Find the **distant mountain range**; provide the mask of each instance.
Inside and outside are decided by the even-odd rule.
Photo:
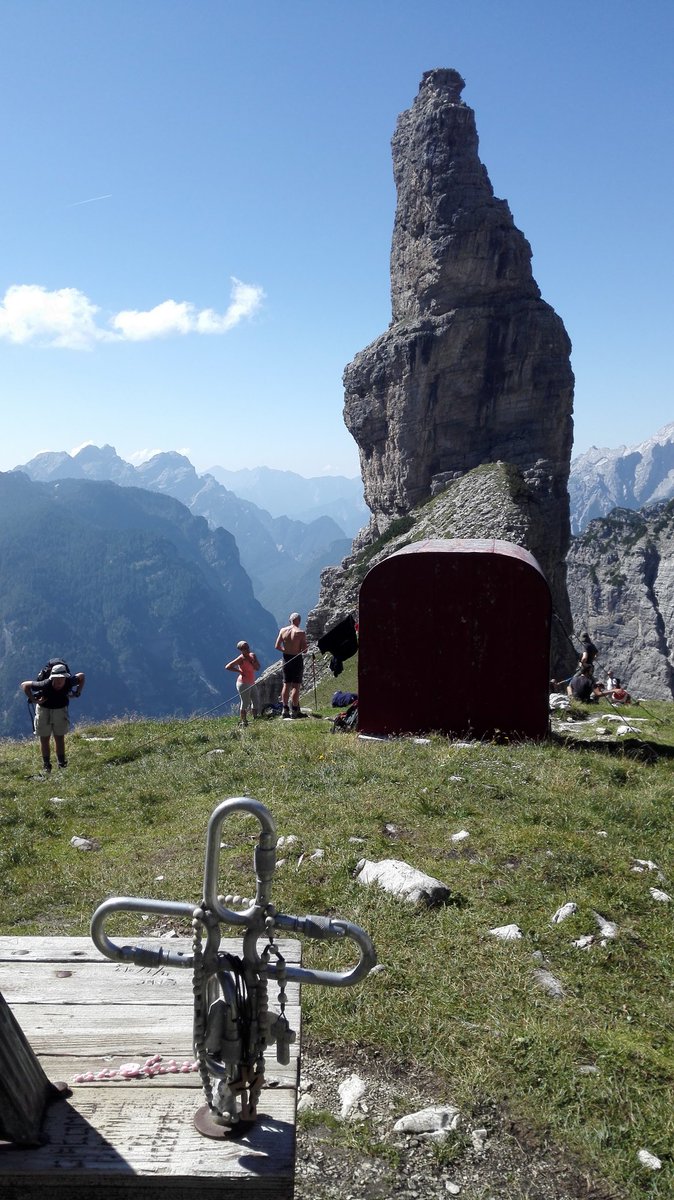
[[[0,736],[28,735],[30,729],[26,702],[19,690],[21,680],[31,678],[51,656],[64,655],[71,669],[86,671],[87,685],[81,701],[74,702],[74,714],[93,721],[132,713],[149,716],[186,715],[235,700],[234,677],[223,672],[223,663],[236,654],[236,641],[245,636],[265,665],[273,660],[277,621],[256,599],[232,535],[222,528],[209,529],[206,519],[192,515],[180,501],[145,489],[89,480],[63,478],[45,483],[31,482],[24,473],[0,473]]]
[[[592,519],[606,515],[614,508],[637,509],[671,499],[674,495],[674,422],[666,425],[650,438],[632,447],[621,446],[616,449],[594,447],[572,460],[569,487],[572,533],[577,534],[583,531]]]
[[[174,452],[160,453],[137,468],[120,458],[113,447],[86,446],[73,456],[64,451],[42,453],[18,468],[33,480],[44,482],[69,478],[113,482],[125,487],[134,486],[169,495],[183,502],[193,513],[205,517],[212,529],[222,527],[235,537],[243,567],[250,577],[257,598],[282,624],[292,609],[306,614],[317,601],[321,569],[340,561],[350,551],[351,539],[327,510],[340,510],[340,488],[347,492],[342,507],[352,529],[360,505],[365,510],[360,482],[331,476],[307,481],[291,472],[272,471],[265,468],[248,472],[229,472],[216,468],[224,476],[241,477],[242,490],[270,497],[276,510],[285,494],[290,510],[303,505],[318,515],[304,522],[287,515],[273,515],[248,499],[241,498],[210,473],[199,475],[187,457]]]
[[[290,471],[281,471],[262,466],[253,469],[229,470],[215,465],[207,472],[242,499],[250,500],[276,517],[284,515],[305,522],[310,522],[322,516],[330,516],[349,537],[353,538],[369,520],[370,512],[363,498],[363,485],[360,477],[326,476],[306,478]]]

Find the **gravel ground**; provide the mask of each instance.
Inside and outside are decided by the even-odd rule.
[[[308,1045],[303,1046],[299,1107],[307,1112],[298,1116],[297,1155],[295,1198],[301,1200],[444,1200],[452,1194],[467,1200],[619,1200],[620,1193],[594,1184],[576,1167],[523,1128],[518,1128],[495,1105],[462,1116],[459,1129],[441,1151],[419,1135],[392,1133],[396,1118],[440,1102],[431,1075],[408,1078],[400,1069],[369,1052],[354,1050],[350,1055]],[[363,1080],[366,1090],[349,1125],[360,1122],[361,1129],[350,1128],[345,1138],[344,1123],[322,1122],[319,1115],[326,1112],[339,1119],[342,1105],[337,1087],[353,1073]]]

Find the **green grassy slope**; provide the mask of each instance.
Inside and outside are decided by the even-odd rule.
[[[246,793],[269,805],[280,833],[300,839],[276,874],[273,899],[284,912],[340,914],[364,926],[372,934],[384,970],[353,990],[304,988],[302,1011],[311,1038],[375,1049],[403,1064],[425,1063],[435,1069],[439,1093],[467,1109],[492,1100],[581,1158],[591,1176],[628,1195],[671,1196],[674,905],[653,900],[651,886],[674,895],[671,837],[674,705],[650,704],[641,738],[627,736],[610,747],[592,742],[461,746],[435,736],[425,745],[408,738],[385,743],[360,741],[352,734],[332,735],[327,720],[259,721],[239,732],[234,718],[104,724],[76,730],[69,738],[69,768],[45,780],[36,774],[40,756],[32,741],[0,743],[0,877],[3,933],[83,934],[96,905],[110,893],[199,901],[207,820],[220,799]],[[447,883],[455,902],[432,911],[409,906],[353,880],[359,858],[399,858]],[[252,852],[259,826],[249,818],[232,818],[223,829],[221,891],[252,894]],[[319,965],[346,963],[349,947],[307,943],[304,962]],[[618,937],[581,951],[571,942],[598,929],[594,912],[617,924]],[[327,717],[332,690],[353,688],[353,664],[341,676],[320,684],[319,704]],[[131,936],[154,930],[161,922],[128,916],[109,926]],[[562,983],[564,998],[554,999],[536,983],[534,972],[544,967]],[[524,937],[506,944],[489,935],[490,928],[517,922]],[[664,1159],[664,1170],[651,1174],[635,1158],[643,1146]],[[100,850],[80,853],[69,844],[74,835],[98,839]],[[552,912],[569,900],[579,911],[560,925],[551,924]],[[634,859],[652,860],[662,871],[634,872]],[[456,843],[451,836],[463,829],[470,836]],[[326,852],[320,861],[309,858],[316,847]]]

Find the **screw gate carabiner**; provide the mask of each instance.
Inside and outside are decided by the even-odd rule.
[[[212,814],[207,829],[202,902],[198,904],[116,896],[105,901],[96,909],[91,922],[91,936],[97,948],[111,960],[146,967],[179,967],[193,970],[194,1010],[193,1041],[207,1103],[194,1117],[197,1128],[209,1137],[221,1137],[240,1121],[254,1121],[264,1077],[264,1050],[275,1042],[278,1062],[289,1063],[289,1045],[296,1039],[285,1015],[285,986],[288,981],[337,987],[351,986],[365,977],[376,963],[376,951],[366,931],[348,920],[312,915],[300,917],[277,912],[271,901],[271,887],[276,864],[276,827],[270,811],[260,802],[245,796],[221,801]],[[224,819],[236,811],[255,816],[262,828],[254,851],[256,890],[254,901],[218,893],[221,830]],[[157,949],[114,943],[105,933],[104,924],[112,912],[152,913],[191,921],[193,932],[193,951],[189,955],[163,946]],[[273,939],[280,930],[319,940],[351,939],[361,952],[357,965],[344,972],[306,968],[286,963]],[[223,924],[242,928],[242,958],[219,950]],[[280,1015],[268,1012],[267,978],[278,981]],[[264,936],[269,942],[262,955],[258,954],[257,943]],[[248,905],[241,910],[227,907],[227,902]]]

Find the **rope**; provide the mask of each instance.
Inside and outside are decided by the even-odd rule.
[[[204,719],[216,713],[219,709],[237,702],[240,698],[241,694],[237,689],[234,694],[208,709],[203,711],[194,711],[186,720]],[[134,753],[133,757],[136,757],[140,753],[164,739],[164,734],[160,733],[141,744]],[[256,681],[241,691],[249,692],[258,685]],[[302,657],[302,652],[300,652],[288,661],[293,661],[297,658]],[[114,759],[108,761],[114,762]]]

